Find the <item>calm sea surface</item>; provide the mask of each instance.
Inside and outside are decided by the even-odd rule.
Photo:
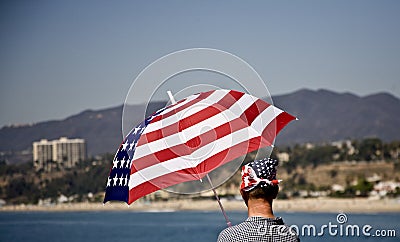
[[[203,241],[216,241],[219,232],[226,227],[222,214],[218,211],[208,212],[129,212],[125,211],[117,212],[0,212],[0,242],[39,241],[74,241],[83,242],[118,241],[188,241],[192,242]],[[373,235],[376,230],[395,231],[397,237],[386,237],[346,236],[344,231],[343,236],[339,236],[339,223],[337,219],[338,214],[322,213],[280,213],[276,215],[283,217],[285,222],[290,225],[297,225],[301,230],[303,225],[315,225],[318,234],[322,225],[337,225],[337,236],[329,235],[329,230],[325,228],[323,236],[313,236],[305,235],[300,237],[302,241],[382,241],[386,242],[393,241],[400,241],[400,213],[358,214],[346,214],[348,220],[342,225],[356,225],[361,227],[368,224],[373,228],[368,231]],[[227,212],[234,225],[246,219],[246,212]],[[384,233],[394,233],[389,231]]]

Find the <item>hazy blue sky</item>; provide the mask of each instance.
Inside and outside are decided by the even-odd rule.
[[[197,1],[20,1],[0,1],[0,126],[12,123],[27,123],[53,119],[61,119],[86,109],[98,109],[122,104],[133,80],[145,67],[158,58],[177,50],[198,47],[206,47],[224,50],[239,56],[253,66],[266,82],[272,95],[288,93],[301,88],[319,89],[324,88],[340,92],[351,92],[361,96],[384,91],[400,97],[400,1]]]

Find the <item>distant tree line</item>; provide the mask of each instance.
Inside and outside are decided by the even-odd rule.
[[[70,169],[56,169],[52,172],[36,171],[33,167],[33,163],[28,163],[9,165],[4,161],[0,161],[0,198],[6,200],[7,203],[12,203],[16,204],[23,203],[36,203],[41,199],[49,199],[54,202],[61,194],[70,197],[74,197],[74,201],[82,201],[88,199],[88,193],[97,194],[105,191],[106,181],[108,175],[112,164],[113,154],[105,154],[100,157],[88,159],[79,163],[77,166]],[[289,154],[289,162],[281,162],[282,169],[286,169],[289,173],[294,171],[297,166],[316,166],[337,161],[366,161],[368,162],[382,160],[393,161],[395,165],[395,169],[400,171],[398,156],[400,149],[400,141],[395,141],[386,143],[376,138],[369,138],[369,139],[338,142],[317,145],[311,144],[298,144],[293,146],[281,147],[275,147],[271,156],[278,159],[278,154],[284,152]],[[298,189],[313,190],[323,190],[329,188],[317,187],[308,183],[306,179],[300,175],[293,173],[292,178],[285,181],[286,186]],[[336,194],[338,196],[352,196],[358,191],[365,194],[372,189],[370,184],[364,180],[359,180],[358,185],[348,186],[344,192]],[[246,157],[245,161],[249,161],[255,155],[252,153]],[[100,201],[103,197],[93,197],[94,200]],[[331,176],[335,176],[333,170]],[[282,192],[281,196],[285,196]]]
[[[75,196],[73,201],[81,201],[87,198],[88,193],[96,194],[105,190],[106,180],[109,172],[113,157],[111,154],[107,154],[98,159],[92,158],[79,163],[76,167],[53,172],[35,171],[33,167],[32,163],[28,163],[7,165],[4,161],[0,162],[0,198],[6,200],[6,202],[14,204],[27,203],[36,204],[41,199],[49,199],[54,203],[61,194],[68,197]]]
[[[399,154],[400,152],[400,141],[384,142],[377,138],[369,138],[361,140],[352,140],[337,142],[317,144],[298,144],[291,146],[281,147],[277,147],[273,149],[272,157],[279,160],[279,153],[287,153],[289,158],[289,162],[280,162],[281,168],[284,169],[291,175],[289,179],[285,180],[286,187],[288,187],[293,196],[299,196],[298,191],[330,191],[330,187],[317,186],[307,180],[302,174],[298,174],[294,172],[297,167],[306,167],[310,166],[315,168],[320,165],[325,165],[334,162],[348,161],[353,162],[373,162],[378,161],[393,162],[395,171],[400,172]],[[353,197],[358,196],[363,197],[367,196],[373,189],[373,183],[367,181],[365,177],[358,177],[357,182],[352,184],[346,184],[344,191],[334,191],[328,195],[335,197]],[[329,175],[332,178],[337,175],[337,170],[331,170]],[[394,194],[387,194],[390,196],[396,196],[400,195],[400,190],[396,190]],[[289,197],[283,192],[279,195],[283,198]]]

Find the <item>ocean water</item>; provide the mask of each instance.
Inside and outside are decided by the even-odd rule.
[[[227,226],[220,211],[203,212],[193,211],[171,212],[100,211],[96,212],[0,212],[0,242],[39,241],[68,241],[89,242],[112,241],[144,241],[148,242],[155,241],[188,241],[192,242],[209,241],[216,241],[219,232]],[[400,241],[400,213],[356,214],[346,214],[345,220],[337,214],[325,213],[280,213],[276,216],[281,216],[288,225],[296,225],[300,230],[301,241],[381,241],[385,242]],[[354,236],[350,233],[346,236],[346,225],[356,225],[361,228],[366,225],[373,227],[368,231],[372,236]],[[239,223],[248,217],[245,211],[227,213],[233,224]],[[320,228],[324,225],[328,226],[330,221],[333,226],[338,226],[336,236],[330,235],[327,227],[322,233]],[[316,229],[316,235],[308,234],[306,228],[303,235],[301,230],[303,225],[314,225]],[[395,231],[395,237],[381,237],[373,236],[377,230],[389,234],[388,230]],[[340,225],[342,225],[342,237],[340,233]]]

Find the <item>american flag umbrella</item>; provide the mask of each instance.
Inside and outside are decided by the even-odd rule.
[[[258,98],[239,91],[221,89],[195,94],[159,110],[151,115],[129,132],[116,153],[107,182],[104,203],[113,200],[123,201],[129,204],[142,197],[155,191],[188,181],[199,180],[215,169],[245,154],[273,144],[275,138],[279,131],[295,117],[272,105]]]

